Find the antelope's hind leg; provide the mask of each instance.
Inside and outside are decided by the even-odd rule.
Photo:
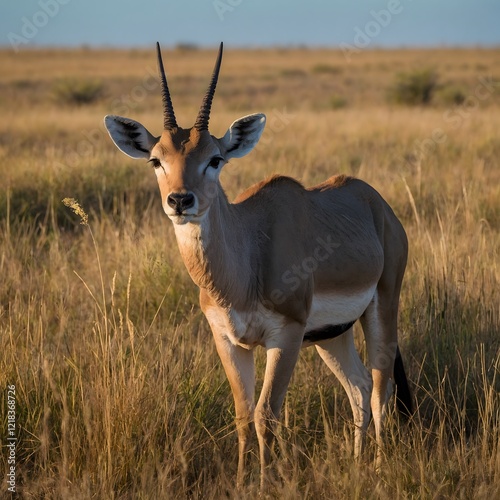
[[[383,295],[378,295],[377,299],[371,303],[361,318],[362,327],[364,332],[373,382],[373,389],[371,399],[371,407],[375,428],[377,446],[376,467],[380,467],[382,463],[384,435],[384,423],[386,415],[388,402],[393,390],[393,378],[394,366],[397,349],[397,301],[389,298],[385,299]]]
[[[354,344],[352,326],[348,331],[338,337],[322,341],[316,343],[316,348],[322,359],[339,380],[346,392],[349,399],[353,414],[355,428],[354,433],[354,458],[359,458],[363,450],[366,432],[370,419],[370,396],[372,389],[372,382],[368,371],[361,360]]]

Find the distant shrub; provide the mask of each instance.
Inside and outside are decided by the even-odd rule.
[[[37,83],[37,82],[32,80],[26,79],[19,79],[21,80],[16,80],[12,82],[12,86],[17,89],[22,90],[32,90],[36,87]]]
[[[466,90],[462,87],[458,85],[454,84],[450,84],[445,86],[439,90],[438,95],[439,99],[443,104],[448,105],[461,105],[465,100],[467,96]]]
[[[303,70],[298,68],[284,68],[284,69],[280,71],[280,75],[284,77],[292,77],[290,78],[299,77],[301,78],[307,76],[307,72]]]
[[[322,74],[340,74],[343,70],[338,66],[331,65],[323,63],[319,63],[312,67],[311,71],[313,72],[311,73]]]
[[[199,46],[195,43],[189,42],[180,42],[175,45],[174,49],[177,51],[182,51],[180,52],[187,51],[195,51],[199,50]]]
[[[408,105],[426,105],[430,103],[436,90],[438,77],[434,70],[430,69],[423,69],[405,73],[399,73],[396,77],[396,81],[389,95],[390,99],[396,103]]]
[[[83,105],[90,104],[98,100],[103,94],[104,88],[101,82],[94,80],[81,80],[65,78],[60,80],[54,84],[52,91],[55,100],[64,104],[75,105]]]
[[[348,103],[347,99],[345,97],[337,95],[333,95],[330,99],[329,104],[331,109],[341,109],[346,107]]]

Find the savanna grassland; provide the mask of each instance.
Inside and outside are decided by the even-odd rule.
[[[0,381],[3,396],[0,406],[2,495],[7,494],[7,386],[15,385],[16,485],[23,498],[127,499],[180,498],[255,498],[258,491],[258,461],[255,455],[245,491],[235,491],[237,447],[230,390],[197,301],[197,293],[179,256],[171,224],[161,210],[154,172],[144,162],[131,160],[118,152],[103,129],[102,117],[110,112],[140,120],[155,134],[161,133],[161,103],[153,48],[146,50],[54,50],[0,51]],[[303,499],[364,498],[499,498],[500,486],[500,50],[421,50],[367,51],[352,55],[349,64],[340,51],[296,49],[229,51],[225,54],[211,119],[211,132],[220,137],[234,119],[254,111],[267,113],[268,124],[258,148],[248,156],[225,167],[221,180],[230,198],[249,185],[273,173],[288,173],[309,186],[337,173],[353,174],[371,183],[391,205],[406,229],[411,247],[400,307],[400,343],[416,404],[415,417],[407,424],[391,409],[388,420],[386,462],[378,473],[373,468],[372,429],[365,459],[360,464],[353,461],[351,410],[344,392],[311,348],[302,352],[284,406],[275,459],[279,482],[268,489],[269,498]],[[163,53],[177,118],[184,127],[192,125],[214,62],[215,51],[178,49]],[[88,223],[64,205],[61,199],[74,197],[88,216]],[[355,327],[359,349],[364,352],[361,330]],[[260,377],[264,358],[259,350],[257,358]]]

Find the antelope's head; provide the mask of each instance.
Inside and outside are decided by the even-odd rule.
[[[193,127],[188,129],[181,128],[177,124],[168,87],[159,45],[157,44],[158,63],[161,80],[164,121],[164,130],[160,137],[155,137],[141,124],[134,120],[114,115],[105,116],[105,125],[115,145],[125,154],[135,159],[146,158],[153,165],[160,189],[164,211],[175,224],[198,222],[202,220],[219,190],[219,175],[223,165],[233,158],[242,157],[251,151],[257,143],[265,126],[265,114],[254,114],[243,117],[233,122],[223,137],[217,138],[211,135],[208,130],[211,106],[218,78],[222,56],[222,44],[221,42],[212,78]]]

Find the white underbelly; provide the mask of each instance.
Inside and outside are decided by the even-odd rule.
[[[361,316],[375,296],[376,285],[373,286],[363,291],[351,294],[341,294],[331,293],[317,294],[313,296],[311,308],[307,321],[305,332],[328,325],[335,325],[344,324],[356,320]]]

